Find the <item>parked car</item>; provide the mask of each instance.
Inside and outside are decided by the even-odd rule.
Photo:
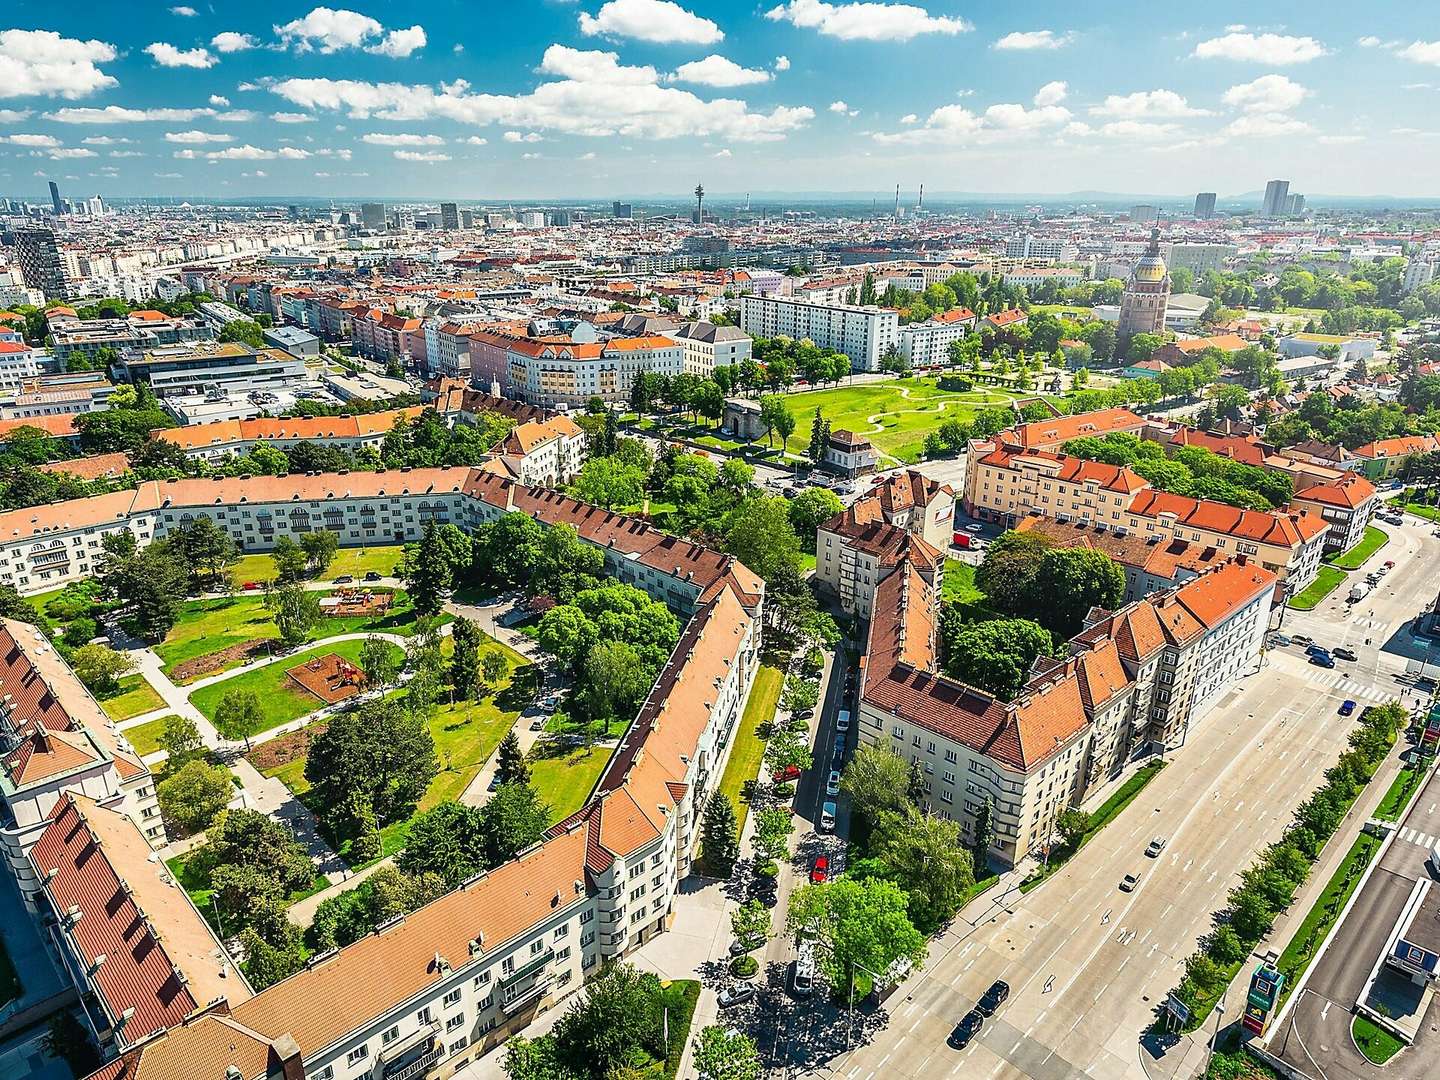
[[[1387,560],[1383,565],[1386,570],[1394,568],[1395,564],[1394,560]]]
[[[798,711],[791,714],[791,719],[806,722],[813,718],[815,710],[806,708]]]
[[[1120,891],[1131,892],[1137,888],[1140,880],[1140,875],[1137,873],[1127,873],[1121,880],[1119,885]]]
[[[831,770],[828,777],[826,787],[826,794],[831,797],[838,796],[840,789],[841,773],[837,770]]]
[[[775,770],[772,776],[772,780],[776,783],[787,783],[797,781],[801,774],[801,770],[798,766],[790,765],[781,769]]]
[[[949,1040],[950,1044],[957,1049],[964,1049],[982,1030],[984,1023],[984,1016],[977,1010],[971,1010],[956,1026],[953,1030]]]
[[[1348,717],[1352,715],[1356,707],[1356,701],[1347,698],[1340,706],[1338,711],[1339,715]]]
[[[1327,653],[1321,653],[1317,654],[1312,654],[1309,658],[1309,663],[1326,668],[1333,668],[1336,666],[1335,661],[1331,655]]]
[[[993,1016],[1008,998],[1010,989],[1007,983],[1002,980],[995,980],[976,1004],[976,1010],[987,1018]]]
[[[1356,662],[1358,658],[1356,653],[1347,647],[1342,646],[1331,649],[1331,655],[1335,658],[1351,662]]]
[[[1292,640],[1289,636],[1279,633],[1271,634],[1270,641],[1271,647],[1284,647],[1292,644]]]
[[[1313,639],[1307,635],[1301,634],[1293,634],[1289,636],[1294,645],[1307,646],[1313,644]]]
[[[965,526],[966,530],[973,533],[979,533],[983,531],[984,526],[978,523],[970,523]]]
[[[752,999],[756,993],[754,985],[747,983],[739,983],[739,984],[722,989],[717,996],[717,1004],[723,1009],[732,1007],[743,1003]]]
[[[543,730],[545,723],[545,719],[542,715],[531,722],[529,730],[537,732]]]
[[[819,831],[823,833],[832,833],[835,828],[836,805],[833,801],[825,801],[822,806],[819,825]]]
[[[1155,858],[1159,856],[1164,849],[1167,842],[1164,837],[1156,836],[1150,842],[1145,851],[1147,857]]]
[[[256,581],[248,581],[243,584],[242,588],[246,591],[255,591],[261,589],[261,583]]]
[[[810,870],[809,879],[811,883],[819,884],[827,881],[829,877],[829,870],[830,864],[828,856],[822,855],[815,859]]]
[[[848,747],[847,737],[842,733],[836,737],[834,752],[834,760],[838,762],[843,760]]]
[[[354,582],[354,576],[346,574],[348,575],[340,575],[333,579],[333,583],[338,584],[349,584]]]
[[[364,575],[363,580],[366,582],[377,582],[382,580],[382,576],[379,572],[373,571],[369,571]]]
[[[851,715],[849,711],[843,709],[838,712],[836,724],[836,731],[843,733],[848,731],[850,727]]]
[[[1329,650],[1321,645],[1311,642],[1306,648],[1307,655],[1329,655]]]

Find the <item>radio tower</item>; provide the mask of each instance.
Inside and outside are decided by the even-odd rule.
[[[897,182],[896,187],[894,205],[894,216],[898,218],[899,214],[900,186]]]
[[[694,193],[697,201],[697,207],[695,215],[695,222],[698,224],[703,223],[703,200],[705,192],[702,184],[697,183]]]
[[[919,192],[917,206],[917,212],[923,209],[923,200],[924,186],[922,182],[919,187]]]

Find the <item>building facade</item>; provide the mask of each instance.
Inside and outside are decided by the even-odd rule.
[[[746,295],[741,298],[741,330],[754,337],[774,337],[780,335],[813,341],[817,346],[845,354],[856,371],[879,371],[883,357],[892,349],[899,349],[898,313],[888,309],[854,306],[841,303],[824,304],[777,296]]]
[[[1167,266],[1160,253],[1159,230],[1153,228],[1147,249],[1132,271],[1122,296],[1117,327],[1117,334],[1121,349],[1137,334],[1163,335],[1166,325],[1166,309],[1170,291],[1170,278]]]

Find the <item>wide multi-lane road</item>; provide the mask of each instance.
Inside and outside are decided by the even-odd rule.
[[[1186,1075],[1198,1067],[1203,1045],[1187,1040],[1157,1060],[1138,1041],[1195,945],[1256,851],[1279,837],[1292,814],[1344,748],[1352,722],[1336,716],[1342,699],[1375,702],[1398,696],[1403,659],[1380,648],[1398,640],[1440,571],[1440,546],[1417,527],[1405,526],[1372,563],[1393,559],[1398,565],[1355,615],[1341,616],[1332,610],[1287,618],[1287,630],[1301,627],[1326,645],[1350,644],[1360,659],[1332,670],[1309,665],[1299,648],[1275,649],[1201,720],[1171,762],[1130,807],[1062,871],[1034,892],[986,898],[932,944],[928,964],[887,1001],[883,1024],[872,1026],[866,1045],[806,1063],[847,1080],[902,1077],[1152,1078]],[[996,977],[1011,983],[1011,999],[969,1049],[955,1052],[945,1044],[952,1027]],[[1143,848],[1157,834],[1168,841],[1160,859],[1146,859]],[[1127,895],[1117,885],[1125,872],[1140,872],[1140,888]]]

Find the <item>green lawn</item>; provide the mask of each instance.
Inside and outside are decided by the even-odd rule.
[[[1377,1065],[1383,1065],[1402,1049],[1406,1045],[1393,1034],[1376,1024],[1366,1016],[1357,1014],[1352,1021],[1351,1030],[1357,1046],[1367,1059]]]
[[[767,743],[759,734],[759,729],[773,721],[784,681],[784,672],[778,668],[763,664],[757,673],[734,737],[728,760],[716,791],[729,797],[736,810],[738,836],[743,829],[748,810],[748,802],[742,798],[741,791],[746,782],[757,778]]]
[[[1341,569],[1355,571],[1389,541],[1389,534],[1374,526],[1367,526],[1364,538],[1347,551],[1326,558],[1326,562]]]
[[[323,580],[332,580],[337,576],[350,575],[359,580],[365,573],[373,571],[388,576],[392,574],[402,555],[404,549],[399,545],[341,548],[329,568],[319,577]],[[240,583],[273,579],[276,575],[273,556],[269,554],[254,554],[241,557],[231,569],[232,579]]]
[[[976,570],[976,566],[948,557],[945,561],[942,591],[942,600],[947,603],[971,604],[983,602],[987,597],[974,585]]]
[[[1299,593],[1291,597],[1288,602],[1290,607],[1299,610],[1311,610],[1344,583],[1347,577],[1346,572],[1333,566],[1325,565],[1320,568],[1314,581]]]
[[[610,758],[612,751],[607,747],[597,747],[587,753],[583,748],[553,756],[535,756],[530,759],[531,782],[543,802],[551,807],[551,823],[561,821],[584,805]]]
[[[973,392],[941,391],[933,378],[914,378],[853,386],[845,386],[785,395],[786,407],[796,419],[796,430],[792,438],[804,443],[809,437],[811,419],[817,405],[835,430],[844,429],[866,436],[878,450],[902,461],[913,462],[919,459],[925,435],[934,430],[946,419],[972,420],[978,411],[990,406],[1003,405],[1023,395],[1001,388],[977,385]],[[880,416],[877,422],[870,422],[870,416]]]
[[[312,695],[298,687],[286,674],[286,670],[332,652],[357,664],[364,640],[350,640],[329,645],[322,645],[298,654],[291,655],[236,676],[203,687],[190,694],[190,702],[213,723],[218,705],[227,693],[236,690],[253,690],[259,695],[263,716],[259,725],[248,731],[222,731],[226,737],[234,739],[255,735],[296,719],[322,707],[322,703]],[[389,645],[397,661],[403,653],[397,646]]]
[[[1426,772],[1425,767],[1408,765],[1400,770],[1392,784],[1378,806],[1373,816],[1380,821],[1398,821],[1418,788]]]
[[[224,929],[216,925],[217,913],[211,901],[213,890],[210,886],[208,875],[189,865],[190,860],[198,849],[194,849],[184,855],[173,857],[165,861],[167,867],[176,880],[186,891],[192,902],[209,923],[218,930]],[[325,876],[317,874],[309,888],[291,895],[284,900],[287,906],[325,888],[330,884]]]
[[[169,716],[164,716],[137,726],[125,729],[122,734],[141,757],[160,750],[159,739],[163,731],[165,723]]]
[[[1277,967],[1285,976],[1285,998],[1293,990],[1358,885],[1366,867],[1381,844],[1380,838],[1366,834],[1360,834],[1314,904],[1291,936],[1278,961]]]
[[[168,669],[187,660],[256,639],[276,640],[278,632],[260,594],[249,593],[231,597],[187,601],[182,607],[179,621],[155,651]],[[379,631],[404,635],[414,631],[415,617],[407,593],[396,589],[391,609],[378,617],[356,618],[323,618],[311,633],[311,640],[347,633]],[[244,661],[236,659],[206,676],[240,665]]]
[[[1139,769],[1130,777],[1091,815],[1088,829],[1073,847],[1059,845],[1052,851],[1047,867],[1035,871],[1020,884],[1022,894],[1037,886],[1061,867],[1128,806],[1154,778],[1163,767],[1163,762],[1152,761]]]
[[[114,721],[123,721],[165,707],[161,697],[141,674],[133,674],[120,679],[118,693],[101,701],[101,705],[106,714]]]

